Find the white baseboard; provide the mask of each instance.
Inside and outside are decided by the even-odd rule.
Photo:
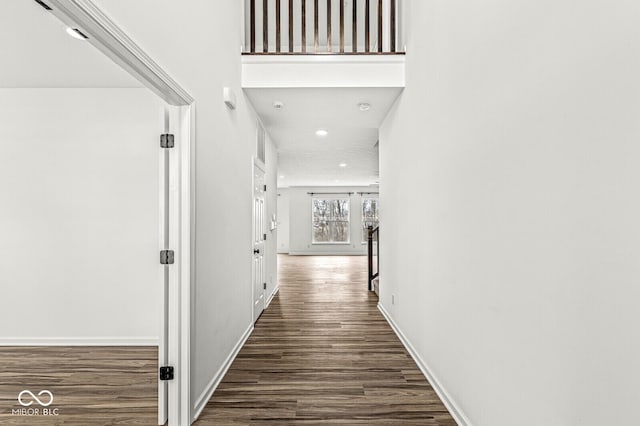
[[[220,383],[240,350],[253,331],[254,327],[253,323],[252,323],[236,344],[218,371],[213,377],[200,396],[196,401],[193,408],[194,415],[192,421],[195,422],[203,410],[215,391],[217,387]]]
[[[418,354],[412,344],[400,330],[384,307],[379,302],[378,308],[416,363],[423,374],[427,379],[452,416],[459,426],[472,426],[470,421],[449,395],[435,376],[426,364]]]
[[[159,346],[159,339],[155,337],[87,337],[33,337],[28,338],[0,338],[0,346]]]
[[[280,286],[276,287],[270,296],[267,300],[266,302],[265,309],[268,307],[273,299],[279,291],[279,287]]]

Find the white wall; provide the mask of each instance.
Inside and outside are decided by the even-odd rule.
[[[289,242],[290,246],[289,253],[293,255],[367,255],[367,245],[362,243],[361,195],[356,192],[378,192],[377,188],[373,189],[369,187],[292,187],[288,189],[289,203]],[[354,192],[349,196],[351,213],[350,232],[350,244],[312,244],[311,209],[312,196],[308,192],[333,192]],[[347,195],[328,195],[329,198],[334,197],[340,198],[347,197]],[[378,195],[368,195],[364,197],[376,198]]]
[[[0,300],[0,344],[53,344],[57,343],[92,344],[157,344],[161,325],[159,245],[159,134],[162,129],[162,105],[147,89],[0,89],[0,125],[3,135],[0,139],[0,201],[0,263],[2,296]]]
[[[408,1],[407,87],[381,129],[381,220],[385,225],[381,246],[381,303],[460,409],[475,426],[640,425],[639,397],[640,301],[640,185],[640,120],[640,3],[634,2],[547,0],[537,2],[440,0],[427,2]]]
[[[290,210],[289,197],[289,190],[286,188],[278,188],[277,207],[278,230],[277,237],[277,253],[289,254],[289,243],[290,237],[289,233],[290,227],[290,221],[289,214]]]
[[[196,99],[195,192],[195,286],[193,298],[191,349],[191,395],[195,411],[203,407],[233,353],[252,326],[251,246],[252,184],[252,158],[255,154],[256,117],[240,86],[240,51],[242,43],[243,2],[235,0],[192,0],[188,2],[144,0],[125,2],[117,0],[96,0],[96,4]],[[223,102],[222,93],[225,86],[230,87],[237,95],[237,109],[229,110]]]
[[[268,231],[267,240],[265,245],[266,255],[266,260],[267,286],[266,293],[267,301],[269,301],[276,290],[278,285],[277,278],[277,265],[278,235],[279,231],[277,223],[277,201],[278,197],[277,180],[277,175],[278,161],[277,150],[270,136],[267,135],[266,139],[265,166],[265,180],[267,187],[265,199],[265,210],[267,223],[266,228]],[[275,227],[271,230],[272,224],[272,219],[276,217]]]

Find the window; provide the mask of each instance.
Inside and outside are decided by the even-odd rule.
[[[379,213],[379,200],[376,198],[363,198],[362,201],[362,241],[367,243],[368,237],[368,227],[371,226],[374,228],[379,225],[378,211]],[[375,234],[374,239],[378,238]]]
[[[312,201],[312,243],[349,243],[350,239],[350,212],[348,199],[324,199],[314,198]]]

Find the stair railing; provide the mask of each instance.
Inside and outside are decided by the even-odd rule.
[[[368,254],[368,287],[370,291],[373,291],[374,289],[373,281],[379,276],[379,258],[378,251],[379,231],[379,227],[368,226],[368,238],[367,242],[368,248],[367,252]],[[375,245],[375,252],[374,249],[374,243]]]

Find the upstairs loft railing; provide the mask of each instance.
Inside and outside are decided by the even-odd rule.
[[[374,286],[373,282],[379,275],[379,261],[378,250],[379,230],[379,226],[375,228],[369,225],[368,230],[368,251],[367,249],[368,257],[368,287],[370,291],[374,291]]]
[[[397,40],[398,36],[397,21],[397,0],[246,0],[248,9],[246,43],[244,54],[262,55],[270,54],[397,54]]]

